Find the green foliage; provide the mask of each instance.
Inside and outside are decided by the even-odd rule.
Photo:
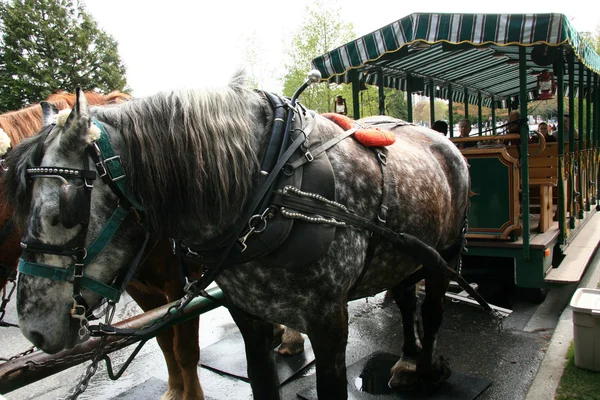
[[[401,91],[399,90],[386,88],[384,91],[385,97],[385,107],[386,114],[392,117],[399,118],[406,121],[408,120],[408,112],[406,96],[406,92]]]
[[[565,368],[555,396],[556,400],[584,400],[600,399],[600,373],[581,369],[576,366],[574,360],[574,345],[572,342],[567,352]]]
[[[314,4],[307,6],[305,20],[300,26],[292,40],[287,53],[289,61],[286,65],[287,72],[284,77],[283,94],[290,97],[305,81],[308,73],[311,68],[311,60],[353,39],[354,35],[353,24],[341,22],[340,8],[333,6],[330,2],[326,5],[318,0]],[[346,98],[349,113],[352,109],[351,95],[348,96],[348,89],[323,83],[321,84],[313,85],[300,96],[300,101],[307,107],[322,113],[333,111],[333,99],[339,94]]]
[[[82,5],[69,0],[13,0],[0,3],[1,42],[2,46],[0,53],[0,112],[18,109],[28,104],[36,103],[61,90],[73,92],[76,87],[104,92],[116,90],[126,91],[125,67],[119,57],[117,43],[110,35],[98,28],[94,19],[86,13]]]

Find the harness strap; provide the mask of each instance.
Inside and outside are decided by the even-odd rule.
[[[316,157],[325,151],[353,134],[361,128],[360,126],[356,126],[331,139],[315,149],[311,153],[313,157]],[[310,161],[308,157],[302,157],[286,165],[286,170],[290,171],[295,169]]]
[[[99,175],[123,201],[125,200],[139,210],[144,210],[144,208],[138,200],[134,196],[130,194],[125,181],[126,173],[121,162],[121,157],[115,154],[110,143],[109,136],[104,127],[99,121],[93,120],[94,125],[100,129],[100,138],[94,144],[95,152],[90,150],[89,153],[96,164]]]
[[[288,207],[301,211],[322,214],[364,229],[367,229],[391,242],[398,248],[406,252],[417,259],[422,261],[424,267],[430,271],[435,267],[440,267],[441,272],[453,279],[465,290],[478,301],[483,308],[487,310],[491,310],[489,304],[455,271],[447,266],[446,262],[438,252],[433,248],[412,235],[405,233],[398,233],[372,222],[366,218],[314,200],[310,198],[298,197],[291,196],[290,194],[276,193],[274,199],[274,204],[279,206]]]
[[[381,148],[373,148],[378,160],[380,166],[382,177],[382,192],[379,210],[376,223],[381,226],[385,225],[387,221],[387,201],[390,184],[388,174],[386,173],[387,155],[387,151],[385,147]],[[356,289],[366,274],[367,270],[373,259],[377,247],[381,241],[381,237],[378,235],[371,235],[368,245],[362,270],[360,275],[350,290],[351,295]]]
[[[46,264],[27,262],[22,257],[19,261],[18,270],[20,273],[47,278],[56,281],[62,281],[69,282],[73,281],[75,272],[75,266],[73,265],[65,269],[63,268],[57,268]],[[90,290],[107,298],[110,300],[117,302],[120,296],[120,292],[116,289],[110,286],[85,276],[81,277],[81,287]]]
[[[101,232],[87,250],[87,255],[85,259],[86,264],[91,263],[95,258],[113,238],[121,224],[123,223],[129,214],[129,210],[125,209],[124,207],[118,206],[104,226]]]

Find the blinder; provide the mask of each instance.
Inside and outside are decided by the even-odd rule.
[[[96,171],[90,170],[82,170],[52,167],[27,168],[28,177],[33,178],[53,178],[61,180],[61,184],[59,196],[59,212],[60,222],[65,228],[69,229],[79,225],[87,225],[90,215],[90,202],[91,190],[93,187],[92,181],[96,179]]]
[[[69,182],[65,184],[63,183],[60,188],[59,209],[60,222],[65,228],[69,229],[81,224],[88,223],[90,216],[90,211],[89,202],[90,190],[81,182]]]

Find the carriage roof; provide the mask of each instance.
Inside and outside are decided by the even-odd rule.
[[[407,90],[407,75],[424,82],[420,89],[428,94],[431,81],[437,88],[436,97],[448,99],[448,84],[452,84],[452,97],[454,101],[463,102],[466,88],[469,96],[469,102],[476,103],[481,92],[484,104],[489,106],[493,98],[500,101],[499,107],[506,106],[505,99],[519,95],[519,46],[525,46],[527,54],[527,91],[532,98],[537,86],[537,75],[546,69],[552,71],[552,65],[538,65],[532,59],[531,54],[537,44],[547,45],[551,50],[560,46],[567,51],[573,51],[576,58],[574,70],[577,92],[580,72],[588,69],[600,74],[600,57],[575,29],[564,14],[474,14],[416,13],[407,16],[313,59],[313,67],[321,72],[323,79],[339,84],[352,82],[354,72],[359,83],[380,84],[380,75],[383,75],[383,86]],[[584,91],[588,82],[584,82]]]

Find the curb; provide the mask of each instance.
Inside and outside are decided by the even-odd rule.
[[[596,288],[600,278],[600,253],[596,253],[592,258],[584,275],[577,287],[573,286],[565,287],[565,292],[569,294],[565,309],[561,313],[558,323],[555,329],[545,355],[525,399],[526,400],[543,400],[554,399],[559,384],[563,373],[568,349],[573,338],[573,316],[572,309],[569,304],[571,297],[577,288]]]

